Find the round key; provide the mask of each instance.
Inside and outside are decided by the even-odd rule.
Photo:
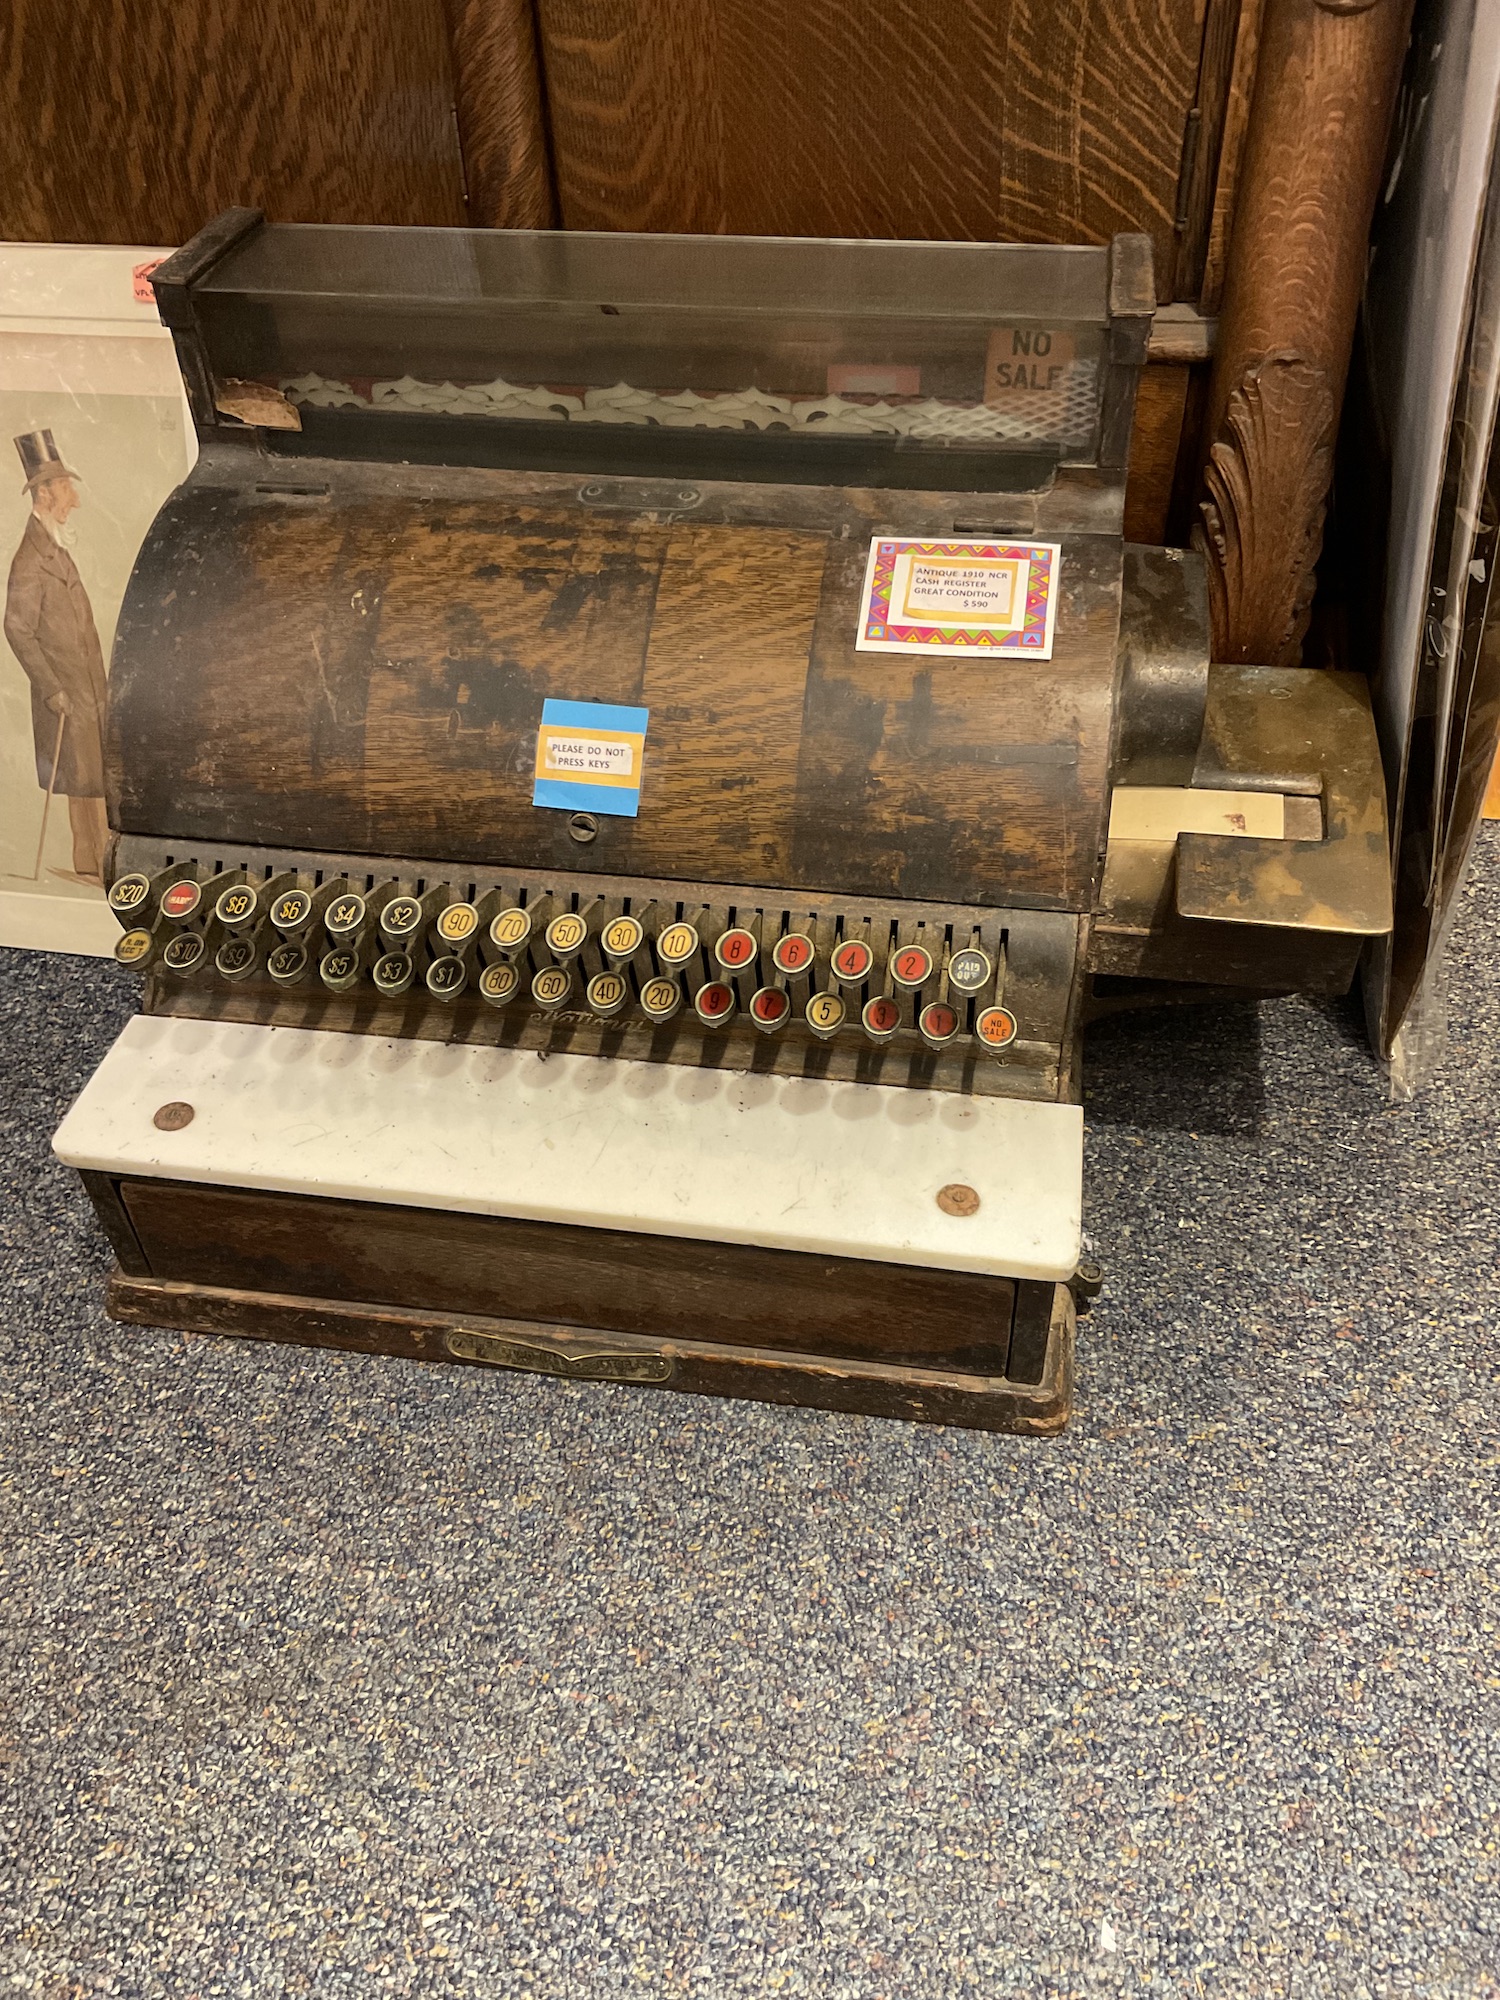
[[[489,932],[490,941],[502,952],[515,952],[526,944],[534,923],[529,912],[520,906],[513,906],[499,912],[492,921]]]
[[[958,1011],[946,1002],[933,1002],[922,1009],[918,1024],[921,1035],[930,1046],[941,1047],[953,1041],[960,1031],[961,1019]]]
[[[559,1008],[569,997],[572,987],[571,974],[565,967],[551,966],[540,969],[533,978],[531,990],[533,998],[540,1006],[549,1011]]]
[[[438,938],[449,947],[460,948],[476,935],[479,925],[478,912],[472,904],[462,902],[448,905],[439,916],[435,927]]]
[[[861,1020],[866,1035],[877,1041],[889,1040],[897,1031],[901,1023],[900,1009],[896,1002],[888,996],[873,996],[862,1009]]]
[[[197,911],[201,898],[201,886],[197,881],[190,878],[173,884],[163,892],[159,905],[162,915],[175,922],[185,921]]]
[[[898,948],[891,961],[891,975],[893,983],[907,990],[919,988],[933,976],[933,955],[922,945],[905,945]]]
[[[385,905],[379,918],[379,930],[384,938],[394,944],[403,944],[413,938],[421,929],[423,914],[421,902],[415,897],[399,895]]]
[[[319,965],[319,976],[325,986],[336,992],[347,992],[357,984],[361,972],[358,952],[340,946],[325,954]]]
[[[1017,1023],[1014,1016],[1002,1006],[994,1006],[982,1010],[975,1019],[974,1036],[982,1048],[991,1053],[999,1053],[1014,1040],[1017,1033]]]
[[[801,933],[788,933],[777,941],[772,952],[772,962],[776,969],[785,976],[792,977],[807,972],[815,960],[815,948],[812,939]]]
[[[814,1034],[823,1039],[831,1038],[843,1024],[845,1017],[845,1006],[841,997],[834,993],[825,991],[813,995],[809,998],[805,1012],[805,1018],[808,1026]]]
[[[695,926],[686,922],[676,922],[666,927],[657,937],[657,956],[662,965],[676,967],[688,963],[700,950],[700,936]]]
[[[224,890],[215,902],[214,915],[219,922],[229,928],[237,928],[253,920],[258,906],[257,891],[250,884],[239,884]]]
[[[553,919],[546,928],[545,939],[548,948],[558,959],[567,959],[576,955],[586,940],[588,929],[583,918],[576,913],[564,912]]]
[[[948,981],[950,990],[966,996],[979,993],[992,982],[994,968],[989,955],[978,947],[966,947],[953,954],[948,965]]]
[[[244,980],[256,969],[257,953],[253,940],[240,936],[229,938],[219,949],[215,958],[215,968],[223,978],[233,981]]]
[[[425,982],[429,992],[440,1001],[451,1002],[464,990],[468,979],[468,969],[464,959],[453,955],[444,955],[433,960],[427,969]]]
[[[129,916],[144,908],[150,893],[149,877],[141,873],[132,873],[121,877],[112,886],[108,894],[108,904],[112,912],[121,917]]]
[[[114,946],[114,955],[117,961],[126,965],[141,966],[150,959],[153,946],[152,933],[145,929],[136,929],[124,933]]]
[[[162,954],[162,962],[171,972],[185,976],[196,968],[204,956],[205,942],[203,935],[197,931],[180,934],[169,940]]]
[[[284,934],[297,932],[308,922],[312,909],[312,898],[309,892],[299,888],[284,892],[273,901],[269,914],[270,922],[274,929]]]
[[[330,937],[337,940],[346,939],[357,934],[365,922],[366,906],[364,898],[358,894],[349,893],[336,896],[329,904],[325,913],[325,926]]]
[[[504,1007],[515,997],[520,985],[519,969],[507,961],[499,961],[486,967],[479,977],[478,990],[482,999],[493,1007]]]
[[[868,977],[873,965],[873,952],[865,940],[849,939],[840,944],[834,951],[831,963],[835,978],[843,984],[859,985]]]
[[[598,974],[589,981],[586,991],[586,1003],[590,1011],[599,1016],[606,1018],[616,1015],[624,1008],[630,998],[630,988],[625,978],[615,971],[606,971]]]
[[[267,959],[266,970],[273,982],[280,986],[289,987],[301,983],[309,972],[308,952],[300,945],[285,943],[272,950]]]
[[[727,1025],[737,1008],[733,988],[724,982],[714,981],[700,987],[694,997],[694,1011],[707,1027],[720,1027]]]
[[[753,963],[758,953],[758,944],[753,934],[747,929],[736,927],[724,932],[715,943],[714,955],[720,967],[731,972],[739,972]]]
[[[387,997],[396,997],[406,992],[412,985],[415,975],[415,969],[412,959],[407,953],[398,951],[384,954],[376,961],[371,971],[372,982],[380,993]]]
[[[643,927],[635,916],[621,915],[610,920],[603,929],[600,941],[605,957],[616,962],[628,960],[638,951],[643,941]]]
[[[643,1013],[653,1022],[660,1023],[671,1019],[680,1008],[682,996],[678,982],[669,978],[657,977],[646,982],[640,993],[640,1005]]]
[[[778,1031],[786,1025],[791,1011],[789,995],[784,989],[776,987],[763,987],[754,994],[749,1003],[748,1011],[755,1027],[763,1032],[770,1033]]]

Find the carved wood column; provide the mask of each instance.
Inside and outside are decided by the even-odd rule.
[[[445,0],[454,70],[455,106],[465,177],[469,222],[477,227],[552,228],[558,220],[547,137],[533,0]]]
[[[1216,660],[1289,666],[1299,663],[1321,543],[1333,448],[1365,269],[1366,250],[1414,0],[1266,0],[1249,132],[1241,168],[1204,436],[1206,451],[1194,545],[1207,555]]]

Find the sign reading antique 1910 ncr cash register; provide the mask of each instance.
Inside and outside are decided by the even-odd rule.
[[[880,537],[871,542],[856,645],[859,650],[885,652],[975,651],[1019,655],[1044,662],[1052,656],[1057,599],[1056,578],[1062,551],[1057,544],[1015,543],[987,539],[927,540]]]

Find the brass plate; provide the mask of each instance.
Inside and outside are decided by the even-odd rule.
[[[445,1336],[446,1349],[452,1357],[576,1380],[658,1384],[671,1380],[677,1367],[674,1360],[665,1356],[617,1351],[572,1354],[562,1347],[554,1348],[478,1332],[452,1331]]]

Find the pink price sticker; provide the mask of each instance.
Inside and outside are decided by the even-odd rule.
[[[150,281],[153,273],[166,261],[166,257],[158,257],[132,266],[132,295],[135,302],[144,305],[155,305],[155,295]]]

